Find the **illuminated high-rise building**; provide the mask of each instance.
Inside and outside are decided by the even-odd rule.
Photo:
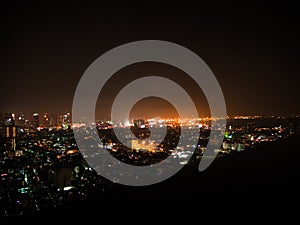
[[[4,138],[5,144],[5,150],[8,152],[14,152],[16,150],[17,140],[17,127],[13,125],[9,125],[11,126],[5,126],[5,140]]]
[[[71,114],[68,112],[67,112],[63,115],[63,119],[62,124],[64,128],[70,128],[72,124],[71,119]]]
[[[5,113],[4,117],[4,121],[2,122],[4,122],[4,126],[11,126],[15,125],[15,114],[13,113]]]
[[[39,127],[40,125],[39,113],[34,113],[32,116],[32,124],[34,128],[35,129]]]

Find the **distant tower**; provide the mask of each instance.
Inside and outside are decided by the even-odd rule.
[[[63,116],[63,122],[62,120],[63,124],[63,128],[66,128],[64,129],[70,128],[72,124],[71,119],[71,114],[68,112],[66,112]]]
[[[32,117],[32,124],[34,128],[34,129],[38,128],[40,124],[39,119],[39,113],[34,113]]]
[[[4,121],[4,126],[14,126],[15,124],[15,114],[13,113],[6,113]]]
[[[17,127],[13,125],[8,125],[10,126],[5,126],[5,148],[7,152],[14,152],[16,150],[17,128]]]

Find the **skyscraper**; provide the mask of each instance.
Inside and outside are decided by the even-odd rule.
[[[17,127],[13,125],[8,125],[10,126],[5,126],[5,138],[4,140],[5,150],[9,155],[13,155],[16,149],[17,141]]]
[[[32,117],[32,124],[34,129],[37,129],[38,128],[40,124],[39,117],[39,113],[34,113]]]

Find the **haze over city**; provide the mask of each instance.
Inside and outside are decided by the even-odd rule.
[[[291,213],[299,195],[299,159],[300,113],[298,64],[300,47],[299,18],[298,8],[293,1],[277,2],[272,1],[202,2],[180,2],[164,3],[156,1],[133,3],[78,1],[27,1],[21,0],[0,2],[0,72],[1,76],[0,101],[0,219],[6,222],[17,221],[34,223],[66,221],[70,224],[83,220],[100,222],[117,219],[143,222],[149,219],[164,217],[174,219],[215,219],[220,218],[222,223],[252,219],[257,221],[283,218],[285,223],[295,214]],[[88,112],[96,113],[91,124],[79,121],[74,110],[74,96],[83,76],[98,58],[116,47],[143,40],[159,40],[182,46],[199,56],[216,77],[223,94],[226,108],[224,117],[214,117],[205,93],[189,75],[174,65],[151,61],[135,63],[115,71],[99,92],[95,107]],[[196,107],[197,113],[191,117],[181,118],[176,107],[164,99],[152,96],[141,99],[131,108],[128,119],[118,120],[112,112],[113,101],[127,84],[147,76],[158,76],[172,80],[189,95]],[[137,94],[146,92],[146,87],[158,87],[158,83],[147,83],[134,90]],[[88,106],[92,101],[92,88],[87,87],[84,99]],[[177,101],[184,106],[187,100],[176,94],[180,91],[172,90]],[[199,165],[203,162],[211,163],[202,171]],[[159,179],[157,183],[147,180],[150,176]],[[152,49],[158,55],[163,54],[162,49]],[[120,60],[106,62],[110,67]],[[98,73],[100,81],[108,74]],[[125,113],[121,110],[117,111],[121,116]],[[144,173],[135,173],[144,169]],[[174,54],[174,58],[182,57]]]

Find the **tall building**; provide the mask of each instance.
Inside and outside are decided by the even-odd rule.
[[[40,122],[39,113],[34,113],[32,116],[32,125],[34,129],[36,129],[40,126]]]
[[[67,112],[63,115],[63,119],[62,124],[63,128],[70,128],[72,125],[71,118],[71,114],[68,112]]]
[[[1,142],[3,147],[2,150],[5,153],[10,156],[12,156],[16,153],[15,152],[17,146],[18,136],[18,122],[16,114],[12,113],[3,113],[1,117],[1,134],[2,138]]]
[[[4,118],[4,126],[14,126],[15,124],[15,114],[13,113],[5,113]]]
[[[14,152],[16,150],[17,138],[17,127],[13,125],[9,125],[11,126],[5,126],[5,138],[4,142],[5,146],[5,150],[9,152]]]

